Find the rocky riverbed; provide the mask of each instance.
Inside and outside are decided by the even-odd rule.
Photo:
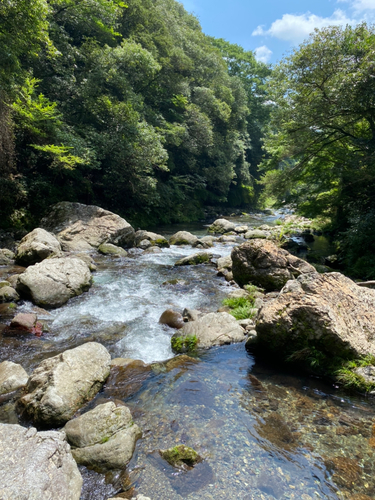
[[[244,342],[195,350],[187,355],[175,356],[171,348],[171,337],[176,331],[158,320],[167,308],[182,313],[187,308],[200,314],[215,313],[229,293],[241,291],[232,279],[229,257],[233,247],[253,239],[280,242],[284,229],[276,222],[278,215],[248,217],[216,224],[224,229],[207,238],[207,228],[199,227],[194,236],[180,235],[169,241],[180,227],[133,233],[127,225],[103,211],[93,211],[95,217],[109,217],[114,236],[103,235],[110,245],[98,253],[104,238],[96,231],[95,238],[77,237],[77,227],[72,231],[61,225],[60,248],[53,243],[55,255],[45,260],[82,258],[82,247],[86,245],[84,274],[93,269],[91,288],[57,308],[42,308],[25,299],[1,304],[0,363],[5,360],[21,364],[30,377],[25,390],[25,373],[7,364],[5,372],[13,371],[20,385],[9,385],[13,391],[0,396],[0,423],[13,425],[14,433],[22,432],[14,424],[48,426],[63,432],[38,434],[30,430],[29,438],[64,451],[64,459],[77,479],[64,498],[76,499],[80,483],[64,432],[64,428],[83,480],[80,500],[117,498],[184,499],[332,499],[367,500],[375,497],[374,466],[375,433],[373,426],[375,411],[371,399],[349,395],[335,385],[307,375],[301,376],[272,367],[246,351]],[[175,469],[161,457],[159,450],[172,449],[183,444],[195,449],[202,460],[186,470]],[[1,276],[10,288],[20,290],[14,277],[25,269],[14,265],[8,253],[9,263],[0,267]],[[87,380],[85,388],[72,386],[69,399],[60,400],[59,383],[76,372],[76,380]],[[211,254],[207,262],[176,266],[179,260],[204,252]],[[10,322],[17,313],[32,314],[32,323],[23,330]],[[240,337],[223,342],[241,341],[252,329],[239,321]],[[58,420],[33,415],[48,415],[53,405],[61,408]],[[307,234],[308,221],[294,219],[298,232]],[[35,394],[32,413],[25,393]],[[53,371],[54,393],[45,385]],[[290,277],[299,267],[293,259]],[[67,490],[63,479],[58,479],[59,488]],[[126,249],[116,250],[122,237]],[[14,457],[18,456],[21,445],[16,442]],[[5,489],[4,499],[16,497]],[[194,327],[194,321],[187,323],[186,332]],[[44,244],[39,233],[36,248]],[[79,247],[69,256],[73,244]],[[16,469],[22,479],[22,466]],[[130,434],[132,441],[121,441]],[[129,238],[138,246],[132,248]]]

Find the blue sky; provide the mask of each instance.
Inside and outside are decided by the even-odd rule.
[[[197,16],[205,33],[241,45],[246,49],[255,51],[258,59],[264,62],[274,63],[309,36],[315,27],[320,28],[331,25],[338,25],[355,24],[365,20],[370,23],[375,21],[375,0],[256,0],[252,2],[245,0],[180,0],[186,9]]]

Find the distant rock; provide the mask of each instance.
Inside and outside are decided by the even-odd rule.
[[[28,375],[22,366],[18,364],[14,363],[10,361],[3,361],[0,365],[0,395],[8,393],[16,390],[26,385],[28,379]]]
[[[2,248],[4,249],[0,249],[0,265],[10,265],[13,263],[15,256],[14,252],[6,248]]]
[[[97,248],[103,243],[111,243],[125,248],[133,245],[135,232],[131,225],[124,219],[118,215],[96,206],[67,202],[60,202],[52,207],[48,216],[41,221],[41,226],[48,231],[54,233],[60,242],[64,251],[76,251],[89,250],[93,248]]]
[[[125,257],[128,255],[126,251],[122,248],[116,245],[114,245],[110,243],[102,243],[98,248],[99,253],[106,255],[111,255],[117,257]]]
[[[34,428],[26,428],[19,425],[5,424],[0,424],[0,453],[1,475],[0,495],[2,500],[21,500],[25,499],[54,500],[79,500],[83,481],[66,439],[65,433],[53,431],[39,432]]]
[[[17,290],[22,296],[31,300],[37,305],[42,307],[53,308],[59,307],[66,303],[70,298],[81,294],[90,288],[92,281],[90,269],[80,258],[72,258],[67,257],[48,259],[27,268],[25,272],[18,277]]]
[[[61,245],[54,235],[41,228],[36,228],[22,239],[18,247],[15,259],[17,263],[26,266],[32,265],[42,261],[47,258],[55,255],[60,257],[61,253]]]
[[[279,290],[285,285],[287,281],[302,274],[315,272],[314,267],[301,259],[294,256],[285,250],[281,249],[274,243],[268,240],[255,239],[234,248],[231,255],[233,263],[232,267],[233,277],[236,282],[241,286],[251,283],[261,287],[268,291]]]
[[[202,264],[209,263],[213,256],[212,254],[205,252],[201,252],[199,253],[193,254],[189,256],[182,258],[175,263],[175,266],[196,265]]]
[[[214,223],[209,226],[208,231],[208,232],[216,234],[222,234],[233,231],[235,230],[236,224],[225,219],[218,219],[214,221]]]
[[[62,425],[69,420],[80,407],[95,396],[110,373],[110,356],[105,347],[97,343],[89,342],[78,347],[66,351],[56,356],[43,360],[32,373],[27,384],[25,394],[19,401],[20,408],[37,424],[48,425]]]
[[[296,280],[289,281],[275,299],[265,302],[258,315],[256,324],[257,336],[257,346],[270,355],[275,355],[280,359],[285,359],[297,350],[301,351],[313,349],[320,351],[329,358],[336,356],[344,358],[357,358],[369,355],[375,356],[375,290],[368,289],[357,286],[353,281],[339,273],[333,273],[321,274],[316,273],[299,276]]]
[[[134,423],[129,409],[125,406],[118,406],[113,402],[103,403],[92,410],[68,422],[64,428],[69,442],[72,446],[72,454],[78,464],[85,465],[103,471],[114,469],[123,469],[131,459],[134,451],[136,440],[141,437],[142,433],[139,427]]]
[[[270,237],[270,233],[257,229],[253,229],[255,230],[250,230],[245,233],[245,236],[244,234],[245,239],[266,239],[269,235]]]
[[[192,245],[192,246],[198,243],[198,237],[186,231],[180,231],[171,236],[168,242],[172,245]]]
[[[134,246],[142,248],[148,248],[148,246],[168,247],[169,247],[168,240],[163,236],[159,234],[143,230],[139,230],[135,233],[135,237]],[[146,247],[146,242],[150,243]]]

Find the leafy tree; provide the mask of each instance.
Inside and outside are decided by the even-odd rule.
[[[278,195],[280,200],[295,203],[301,212],[310,216],[318,215],[332,217],[337,236],[344,231],[341,247],[346,247],[347,264],[353,266],[360,255],[357,247],[354,224],[363,227],[370,227],[364,222],[375,209],[375,199],[373,195],[375,186],[375,94],[374,69],[375,29],[364,24],[356,27],[332,27],[317,31],[288,58],[274,69],[271,90],[271,97],[275,103],[273,115],[266,140],[266,147],[271,157],[263,163],[268,171],[265,180],[269,190]],[[365,238],[367,242],[366,251],[371,252],[375,250],[375,233],[368,231]],[[375,268],[371,273],[375,276]]]

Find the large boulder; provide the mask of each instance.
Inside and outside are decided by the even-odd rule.
[[[46,432],[39,432],[34,428],[25,428],[19,425],[0,424],[0,459],[1,467],[0,499],[5,500],[24,500],[28,499],[51,500],[79,500],[83,481],[63,432],[50,431]]]
[[[0,395],[8,393],[16,390],[26,385],[28,379],[28,375],[22,366],[18,364],[14,363],[10,361],[3,361],[0,365]]]
[[[67,423],[64,428],[69,442],[73,446],[72,453],[78,464],[94,467],[97,470],[123,469],[130,460],[133,454],[136,441],[142,434],[140,428],[134,423],[129,409],[125,406],[117,406],[113,401],[99,405],[94,409]]]
[[[196,347],[208,348],[217,345],[222,345],[237,342],[242,342],[245,338],[244,330],[237,322],[233,316],[225,312],[219,313],[210,313],[203,316],[195,321],[187,322],[180,331],[172,336],[172,347],[176,352],[183,351],[186,346],[185,338],[191,347],[191,339],[196,338]],[[177,348],[181,345],[182,349]]]
[[[172,245],[193,245],[197,244],[198,240],[198,237],[186,231],[178,231],[178,232],[171,236],[168,242]]]
[[[335,356],[344,358],[370,355],[375,356],[375,290],[361,288],[348,278],[339,273],[320,274],[300,275],[297,280],[289,281],[276,298],[265,303],[259,312],[256,324],[257,336],[257,345],[269,355],[273,354],[279,358],[286,358],[297,352],[319,351],[331,358]]]
[[[233,277],[236,282],[241,286],[252,283],[263,288],[267,291],[279,290],[285,285],[287,281],[302,274],[315,272],[315,268],[306,262],[294,256],[285,250],[281,249],[274,243],[268,240],[255,239],[234,248],[231,255],[233,263],[232,267]]]
[[[89,342],[41,362],[31,375],[26,386],[26,393],[19,401],[20,408],[37,424],[46,425],[64,425],[80,407],[95,396],[110,373],[110,356],[105,347],[97,343]]]
[[[236,226],[235,223],[229,221],[225,219],[218,219],[214,221],[214,223],[209,226],[208,231],[208,232],[217,234],[223,234],[229,232],[234,231]]]
[[[42,307],[53,308],[60,307],[71,298],[81,294],[89,289],[92,282],[91,273],[88,265],[79,258],[58,258],[48,259],[27,268],[25,272],[19,276],[17,287],[17,291],[23,296],[31,300],[37,305]]]
[[[41,221],[41,227],[55,234],[60,242],[64,251],[75,251],[90,250],[93,248],[97,248],[103,243],[111,243],[123,247],[129,247],[133,245],[134,239],[134,230],[130,224],[120,216],[96,206],[67,202],[60,202],[52,207],[48,216]]]
[[[18,264],[26,266],[35,264],[44,260],[45,259],[54,255],[60,255],[61,251],[61,245],[54,235],[41,228],[36,228],[22,239],[18,247],[15,259]]]

